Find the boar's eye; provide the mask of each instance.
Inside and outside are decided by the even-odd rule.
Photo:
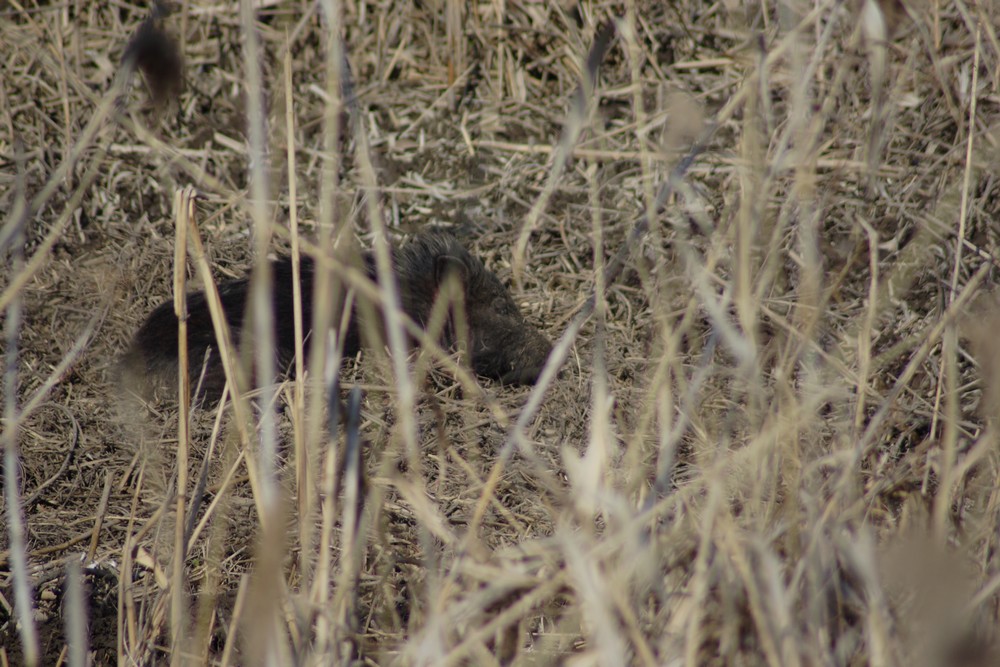
[[[494,312],[498,315],[509,317],[517,315],[518,311],[516,305],[509,299],[504,296],[500,296],[495,298],[492,305]]]

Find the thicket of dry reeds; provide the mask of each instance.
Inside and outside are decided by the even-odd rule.
[[[122,76],[121,54],[151,7],[127,3],[0,1],[0,309],[3,321],[3,520],[0,542],[0,665],[170,664],[571,665],[972,666],[997,664],[1000,515],[998,432],[1000,200],[1000,5],[990,0],[832,0],[764,2],[305,1],[178,3],[165,23],[183,53],[185,87],[156,89]],[[405,356],[400,336],[343,364],[337,394],[357,409],[331,430],[320,336],[309,374],[221,410],[130,403],[114,382],[113,364],[150,308],[172,297],[174,284],[200,285],[243,274],[274,251],[324,255],[349,240],[383,253],[382,231],[401,236],[433,225],[449,227],[509,283],[526,316],[560,344],[540,385],[519,390],[478,382],[441,349]],[[343,96],[340,48],[347,52],[355,99]],[[357,445],[365,483],[350,473],[335,481]]]

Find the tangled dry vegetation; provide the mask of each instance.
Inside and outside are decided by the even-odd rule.
[[[831,0],[776,2],[408,2],[404,1],[262,2],[244,17],[237,2],[184,2],[166,21],[186,61],[184,90],[152,90],[169,103],[157,108],[140,76],[125,96],[116,89],[124,46],[150,9],[125,3],[46,3],[0,2],[0,177],[4,378],[4,526],[0,543],[0,664],[99,664],[642,665],[995,665],[1000,581],[997,298],[1000,5],[990,0]],[[345,228],[367,246],[383,223],[397,236],[434,225],[449,227],[509,284],[529,319],[566,344],[559,375],[531,390],[477,383],[432,354],[415,380],[401,381],[387,357],[372,351],[344,364],[340,392],[361,387],[362,488],[332,485],[347,438],[325,428],[321,377],[282,386],[275,426],[207,408],[192,412],[188,434],[175,405],[126,408],[112,367],[147,312],[171,296],[176,237],[175,190],[197,188],[196,226],[216,280],[245,273],[272,231],[271,251],[288,249],[295,220],[305,249]],[[335,43],[343,35],[359,107],[342,114]],[[599,63],[587,54],[608,21],[616,27],[593,84],[580,86]],[[255,99],[263,102],[266,146],[250,140]],[[602,271],[625,251],[625,269],[605,285]],[[255,210],[253,182],[266,184],[264,204]],[[660,211],[655,198],[667,182],[672,195]]]

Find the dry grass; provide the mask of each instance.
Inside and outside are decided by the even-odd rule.
[[[115,89],[122,49],[149,9],[125,4],[0,2],[0,201],[7,216],[1,232],[0,308],[4,318],[4,524],[0,545],[0,665],[11,664],[94,664],[477,664],[971,666],[997,664],[999,487],[997,302],[1000,7],[991,1],[854,0],[841,2],[412,3],[336,1],[333,33],[312,2],[275,2],[243,17],[237,3],[185,3],[168,21],[186,57],[186,87],[165,112],[153,110],[138,79],[121,107]],[[174,193],[189,185],[201,192],[193,227],[216,279],[242,274],[270,250],[328,248],[343,231],[370,247],[383,227],[402,235],[434,224],[450,227],[513,287],[517,302],[567,353],[557,378],[532,390],[479,386],[439,358],[414,377],[398,355],[348,360],[339,384],[362,389],[363,488],[335,490],[333,472],[346,441],[325,436],[321,371],[279,388],[279,413],[194,410],[184,430],[169,405],[142,416],[124,407],[110,368],[149,309],[170,297],[176,243]],[[340,26],[362,114],[343,115],[334,41]],[[608,19],[619,27],[592,84],[577,97],[595,35]],[[665,182],[676,191],[661,212],[654,199]],[[204,283],[206,273],[190,261],[186,280]],[[697,152],[685,175],[670,171]]]

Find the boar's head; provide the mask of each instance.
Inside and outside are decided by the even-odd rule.
[[[540,331],[525,320],[508,290],[496,275],[487,269],[480,260],[467,252],[456,243],[436,256],[435,269],[438,284],[452,276],[459,280],[464,289],[464,310],[467,326],[468,346],[473,370],[479,375],[512,385],[533,384],[538,378],[551,350],[551,343]]]

